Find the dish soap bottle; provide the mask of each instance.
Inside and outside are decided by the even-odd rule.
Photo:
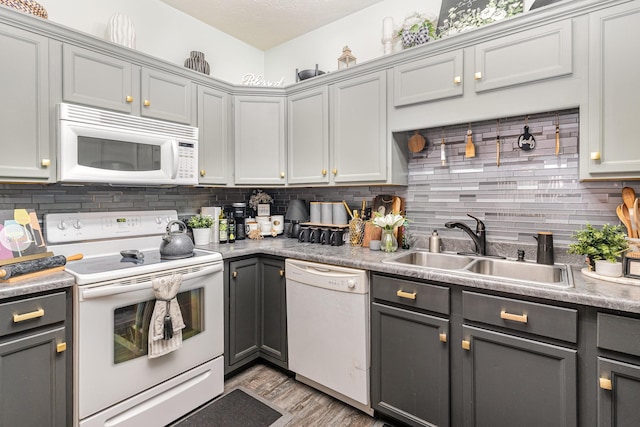
[[[440,251],[440,237],[438,234],[437,230],[434,230],[431,235],[429,239],[429,250],[430,252],[439,253]]]

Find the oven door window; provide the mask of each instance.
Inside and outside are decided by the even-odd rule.
[[[157,145],[134,142],[121,141],[82,136],[78,136],[78,164],[83,166],[113,171],[157,171],[161,170],[161,146]]]
[[[114,309],[114,363],[117,364],[140,357],[146,356],[148,352],[148,332],[152,314],[155,304],[155,299]],[[202,288],[178,293],[177,298],[186,327],[182,331],[183,340],[191,338],[204,330],[203,306],[204,297]]]

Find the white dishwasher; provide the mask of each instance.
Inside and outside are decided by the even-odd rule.
[[[328,394],[368,414],[373,415],[370,400],[369,373],[370,369],[369,279],[366,271],[323,264],[286,259],[286,288],[288,349],[289,369],[296,373],[296,379]]]

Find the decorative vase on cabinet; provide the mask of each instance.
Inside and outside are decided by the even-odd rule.
[[[106,40],[134,49],[135,47],[135,30],[130,18],[126,15],[119,13],[115,13],[108,21],[106,29]]]
[[[185,60],[184,66],[195,71],[208,75],[210,74],[210,66],[204,58],[204,53],[197,51],[190,51],[190,57]]]

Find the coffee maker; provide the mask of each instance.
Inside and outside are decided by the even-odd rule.
[[[245,222],[246,216],[246,203],[241,202],[239,203],[232,203],[232,213],[234,218],[236,222],[236,240],[242,240],[246,238]]]
[[[285,216],[285,232],[288,237],[297,239],[300,231],[300,224],[309,221],[309,213],[306,202],[304,200],[294,199],[289,202]]]

